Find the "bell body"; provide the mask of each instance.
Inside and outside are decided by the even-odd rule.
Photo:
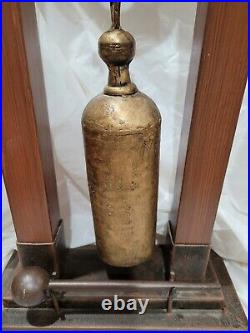
[[[90,101],[83,113],[82,122],[89,189],[94,222],[97,250],[103,261],[113,266],[122,267],[134,266],[143,262],[150,258],[154,249],[157,212],[158,177],[159,159],[160,129],[161,118],[157,107],[149,97],[137,91],[133,94],[121,96],[99,95]]]

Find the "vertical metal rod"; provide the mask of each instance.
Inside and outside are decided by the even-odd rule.
[[[120,9],[121,3],[119,2],[110,2],[111,17],[112,23],[112,28],[115,29],[119,29],[120,27]]]

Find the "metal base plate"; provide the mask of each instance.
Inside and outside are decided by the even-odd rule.
[[[213,252],[211,252],[210,263],[214,268],[221,287],[224,298],[225,305],[223,308],[199,309],[199,307],[187,309],[173,309],[169,314],[165,308],[149,308],[143,316],[136,313],[127,313],[121,312],[111,313],[107,313],[96,311],[87,307],[82,307],[70,306],[71,303],[62,305],[65,316],[64,320],[58,318],[53,308],[45,306],[31,309],[18,308],[12,300],[10,292],[10,286],[18,261],[16,251],[11,258],[3,274],[3,301],[5,307],[3,311],[3,330],[81,330],[88,329],[93,330],[98,329],[105,330],[111,329],[164,330],[247,330],[247,320],[244,313],[232,283],[222,259]],[[63,269],[63,278],[70,278],[93,281],[122,278],[137,280],[149,280],[154,281],[165,280],[168,276],[168,271],[164,268],[168,266],[168,258],[163,256],[169,251],[161,247],[157,248],[153,259],[149,262],[131,269],[122,270],[109,267],[103,264],[93,250],[93,247],[83,247],[76,249],[69,250],[65,257]],[[74,301],[75,295],[68,295]]]

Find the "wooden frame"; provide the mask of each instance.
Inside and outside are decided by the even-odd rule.
[[[173,208],[174,214],[171,225],[175,245],[173,253],[175,275],[181,277],[188,274],[191,280],[195,277],[200,278],[204,276],[208,262],[212,232],[234,136],[247,78],[247,60],[248,24],[247,3],[224,3],[199,3],[197,12],[185,105],[183,126],[182,130],[177,173],[175,187],[175,198]],[[185,251],[187,259],[185,265],[178,265]]]
[[[224,328],[228,325],[233,328],[245,328],[246,320],[228,275],[221,259],[210,253],[210,240],[241,104],[247,77],[247,3],[199,3],[196,18],[181,140],[175,190],[174,213],[171,223],[172,247],[172,256],[170,276],[177,285],[179,280],[187,286],[197,287],[196,280],[201,281],[214,263],[218,279],[216,280],[220,301],[225,301],[228,311],[214,312],[203,312],[197,315],[197,311],[191,312],[183,316],[182,323],[186,328]],[[17,238],[19,259],[24,266],[34,265],[44,267],[50,272],[59,273],[57,254],[60,220],[48,117],[40,51],[34,3],[3,3],[3,172]],[[47,316],[55,315],[54,310],[48,307],[36,308],[33,313],[16,307],[10,292],[12,280],[18,266],[18,260],[14,253],[4,274],[4,301],[10,311],[5,312],[5,327],[18,328],[28,328],[32,327],[26,318],[43,320]],[[161,312],[151,315],[146,315],[139,328],[180,328],[179,312],[171,313],[173,287],[168,293],[168,317]],[[117,328],[126,327],[131,324],[126,320],[121,324],[116,322],[117,316],[109,318],[92,314],[81,317],[82,323],[76,315],[71,318],[70,327],[83,328],[110,327]],[[201,292],[208,304],[215,301],[214,294]],[[63,328],[69,324],[63,320],[61,326],[53,325],[54,328]],[[74,262],[75,250],[69,255],[70,263]],[[76,285],[65,280],[65,286]],[[90,260],[88,249],[86,257]],[[81,268],[80,262],[75,268]],[[165,249],[160,255],[169,251]],[[81,261],[83,257],[76,257]],[[207,269],[210,256],[210,265]]]
[[[241,104],[247,77],[247,3],[224,3],[199,3],[196,18],[193,45],[188,83],[175,189],[175,198],[173,208],[174,215],[171,224],[171,229],[173,245],[171,271],[176,280],[200,280],[205,276],[210,253],[210,244],[212,232]],[[3,3],[3,172],[17,238],[19,256],[23,265],[39,265],[58,274],[56,243],[60,222],[55,175],[47,110],[35,9],[34,3]]]
[[[215,218],[234,135],[247,79],[247,18],[247,3],[208,3],[206,22],[202,46],[201,60],[199,66],[197,85],[194,91],[193,86],[193,71],[197,69],[192,67],[189,77],[185,107],[185,121],[182,132],[180,153],[178,166],[182,179],[181,193],[177,199],[178,213],[176,220],[175,242],[179,244],[210,244],[212,230]],[[200,49],[203,28],[196,32],[193,48],[192,58],[197,57],[197,48]],[[183,150],[183,145],[188,148]],[[194,64],[193,58],[190,64]],[[203,7],[203,16],[205,11]]]
[[[3,174],[17,238],[20,258],[24,264],[39,264],[44,265],[44,261],[54,270],[55,257],[54,242],[58,230],[60,218],[56,182],[46,101],[39,41],[34,3],[3,3],[3,117]]]

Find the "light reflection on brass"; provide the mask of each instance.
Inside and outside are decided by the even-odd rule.
[[[129,74],[129,64],[135,55],[135,39],[120,27],[120,3],[111,3],[112,27],[99,38],[99,54],[109,68],[109,80],[103,94],[99,95],[90,101],[84,111],[82,119],[88,180],[98,253],[104,262],[117,267],[127,267],[136,265],[148,260],[151,256],[154,248],[157,213],[158,179],[160,132],[161,117],[158,109],[154,102],[144,94],[138,91],[137,87],[131,82]]]

